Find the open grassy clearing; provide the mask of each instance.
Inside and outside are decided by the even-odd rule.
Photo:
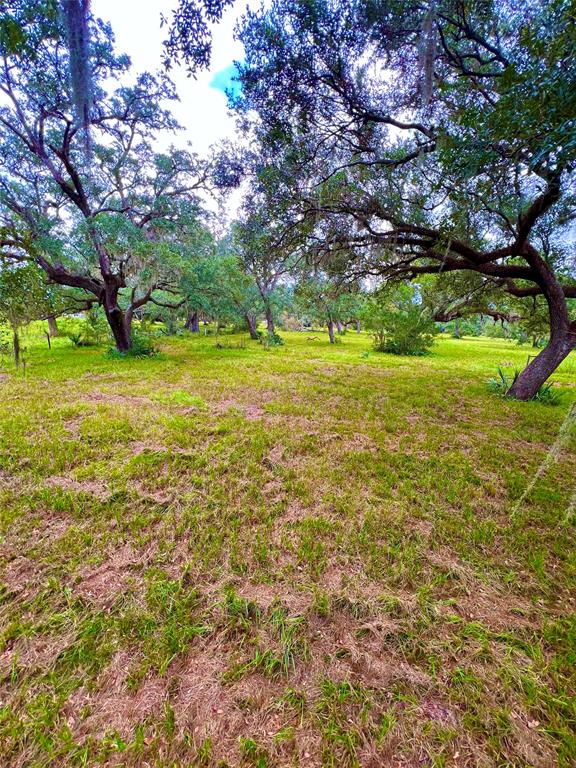
[[[94,349],[74,349],[60,339],[51,351],[33,348],[25,380],[5,370],[0,387],[1,627],[0,764],[14,766],[108,765],[141,766],[570,766],[576,753],[574,555],[576,428],[573,422],[554,443],[575,395],[576,363],[572,354],[554,378],[566,389],[562,407],[505,401],[488,392],[485,382],[499,366],[522,367],[531,349],[494,339],[440,340],[429,358],[398,358],[371,353],[368,336],[349,333],[338,347],[286,332],[286,346],[268,351],[250,341],[244,349],[216,349],[214,337],[170,340],[158,359],[113,361]],[[553,445],[554,453],[526,498],[517,504]],[[222,344],[234,345],[241,337],[225,336]]]

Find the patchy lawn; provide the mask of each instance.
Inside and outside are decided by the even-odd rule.
[[[372,354],[368,336],[349,333],[336,345],[285,332],[286,346],[269,351],[250,341],[245,348],[217,349],[214,337],[166,341],[161,358],[114,362],[95,349],[74,349],[59,339],[51,351],[33,348],[25,378],[12,375],[6,364],[0,385],[0,611],[0,764],[8,766],[423,766],[570,766],[576,752],[576,619],[575,614],[576,418],[562,425],[575,398],[576,361],[571,357],[555,378],[565,390],[562,406],[508,402],[490,393],[485,383],[498,367],[521,367],[532,350],[493,339],[441,340],[429,357],[413,359]],[[223,337],[224,348],[241,337]]]

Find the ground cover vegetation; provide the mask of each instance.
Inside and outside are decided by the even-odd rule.
[[[191,334],[160,340],[160,356],[115,361],[97,347],[75,348],[66,337],[55,338],[51,349],[31,332],[26,376],[3,375],[1,413],[2,705],[0,723],[1,760],[8,765],[380,765],[385,764],[570,766],[574,752],[573,488],[565,481],[575,474],[575,422],[557,437],[573,392],[574,361],[567,360],[556,374],[567,399],[562,407],[498,399],[484,383],[498,365],[508,373],[522,366],[532,347],[501,339],[442,337],[426,358],[373,353],[368,333],[348,333],[340,345],[283,330],[285,345],[268,349],[244,336]]]
[[[387,2],[275,1],[242,14],[235,33],[246,51],[229,101],[243,143],[223,143],[201,157],[182,142],[168,106],[177,96],[169,70],[184,65],[193,75],[210,65],[212,31],[234,0],[180,0],[166,19],[164,71],[133,74],[129,58],[116,50],[112,27],[93,16],[87,0],[14,0],[0,5],[0,764],[13,766],[304,766],[361,768],[381,765],[569,768],[576,753],[575,611],[576,440],[575,105],[575,19],[568,0]],[[239,209],[229,212],[229,190],[240,189]]]

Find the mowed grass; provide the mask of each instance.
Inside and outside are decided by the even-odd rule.
[[[576,426],[565,418],[575,398],[576,360],[570,358],[555,377],[565,394],[562,406],[509,402],[490,393],[485,383],[499,365],[512,372],[533,350],[493,339],[440,340],[429,357],[410,359],[372,353],[368,335],[348,333],[337,346],[285,332],[285,347],[268,350],[247,340],[245,348],[217,348],[214,336],[165,341],[160,358],[120,361],[107,359],[102,349],[73,349],[67,340],[56,340],[53,350],[31,346],[25,379],[5,365],[0,388],[0,613],[0,764],[4,766],[436,766],[571,766],[576,755],[575,476]],[[224,336],[220,346],[234,346],[242,337]]]

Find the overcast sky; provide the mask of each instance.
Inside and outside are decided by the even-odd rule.
[[[177,88],[181,103],[171,104],[171,111],[186,130],[186,137],[192,141],[193,149],[202,155],[212,145],[222,139],[234,137],[234,122],[228,113],[226,96],[223,91],[229,81],[230,68],[234,60],[242,59],[242,46],[232,38],[235,21],[247,5],[246,0],[237,0],[235,6],[227,10],[221,23],[214,27],[212,64],[209,71],[199,73],[196,80],[188,78],[184,69],[175,67],[170,74]],[[116,39],[117,51],[126,53],[131,57],[134,71],[155,71],[161,67],[162,42],[166,35],[166,29],[160,29],[160,12],[168,16],[176,0],[92,0],[91,9],[95,15],[111,23]],[[253,0],[248,5],[255,6],[259,4]],[[182,137],[175,142],[181,143]]]

